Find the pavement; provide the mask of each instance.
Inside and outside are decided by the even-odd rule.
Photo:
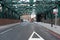
[[[60,26],[56,25],[53,24],[52,28],[51,25],[52,24],[40,22],[34,22],[36,23],[50,30],[51,30],[56,33],[60,35]]]
[[[11,28],[7,28],[7,30],[0,32],[0,40],[28,40],[31,35],[34,31],[38,34],[45,40],[60,40],[60,39],[49,32],[49,30],[39,24],[35,23],[25,22],[21,22],[23,23],[17,24],[17,25],[13,27],[13,25]],[[35,36],[34,35],[34,37],[35,37]]]

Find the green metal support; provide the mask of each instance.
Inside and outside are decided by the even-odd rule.
[[[2,4],[2,18],[4,18],[5,8],[4,4],[3,6]]]
[[[18,18],[18,17],[16,17],[17,14],[18,16],[23,15],[25,12],[28,12],[28,9],[29,11],[32,11],[32,9],[36,9],[36,11],[37,13],[45,13],[45,12],[49,12],[50,10],[53,10],[53,6],[59,5],[57,3],[54,2],[48,1],[47,0],[46,1],[39,1],[39,3],[36,2],[34,2],[34,0],[29,0],[30,2],[19,2],[19,0],[4,0],[4,1],[0,1],[0,4],[2,4],[2,7],[3,9],[2,9],[2,18],[5,18],[4,14],[6,11],[5,11],[6,10],[6,7],[8,9],[7,17],[6,17],[7,18],[7,17],[11,17],[12,18],[12,17],[14,18],[13,16],[15,15],[16,18]],[[21,4],[29,4],[30,6],[21,6]],[[13,5],[20,5],[20,6],[17,6],[17,9],[16,6],[13,6]],[[34,3],[36,6],[33,6]],[[15,2],[12,2],[12,1],[15,1]],[[14,15],[13,15],[13,12],[14,12]],[[60,12],[59,12],[59,15],[60,15]],[[10,14],[11,16],[9,16]],[[57,7],[60,8],[60,7]],[[50,8],[50,7],[52,7]],[[59,10],[60,11],[60,9]],[[12,12],[10,13],[10,12]],[[48,14],[50,14],[48,13]]]

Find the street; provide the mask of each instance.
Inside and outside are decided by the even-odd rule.
[[[60,39],[59,39],[49,32],[48,29],[47,29],[40,25],[36,23],[24,22],[21,23],[13,27],[7,29],[3,31],[1,29],[0,36],[0,40],[28,40],[31,35],[34,31],[39,34],[43,39],[44,37],[44,40],[60,40]]]

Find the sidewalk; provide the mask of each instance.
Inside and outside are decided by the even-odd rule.
[[[53,25],[53,27],[51,27],[51,24],[39,22],[37,23],[48,29],[58,34],[60,34],[60,26],[57,25]]]

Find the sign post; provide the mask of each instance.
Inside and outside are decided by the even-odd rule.
[[[57,14],[55,14],[55,25],[57,25]]]
[[[57,25],[57,20],[58,12],[58,8],[57,8],[53,10],[53,14],[55,14],[55,25]]]

